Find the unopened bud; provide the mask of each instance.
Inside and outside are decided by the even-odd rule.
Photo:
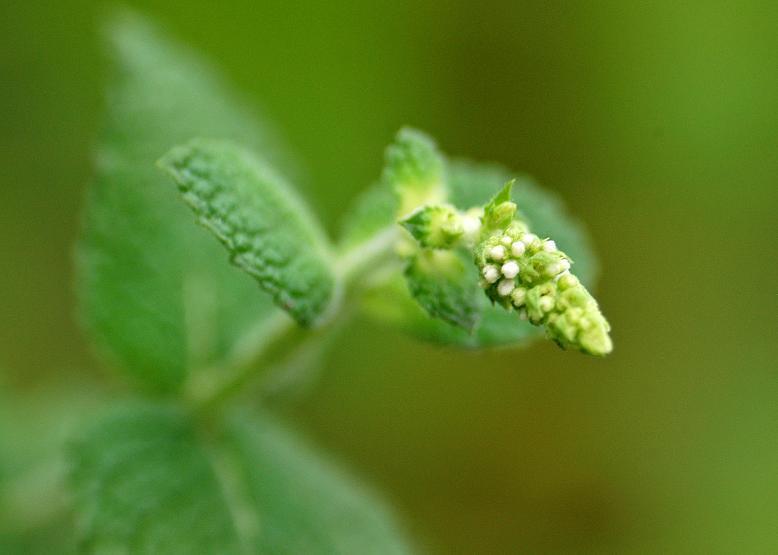
[[[504,259],[506,254],[504,246],[500,245],[493,246],[489,250],[489,257],[493,260],[500,261]]]
[[[496,282],[500,278],[500,273],[497,267],[493,265],[488,265],[483,268],[482,274],[484,278],[487,283],[492,284]]]
[[[525,244],[526,247],[531,247],[534,243],[538,241],[540,239],[534,234],[530,233],[526,233],[521,237],[521,241]]]
[[[514,288],[515,284],[514,280],[510,279],[502,279],[497,286],[497,291],[499,295],[504,297],[510,295]]]
[[[514,261],[509,261],[502,265],[501,270],[502,274],[507,278],[511,279],[516,277],[519,273],[520,269],[518,263]]]

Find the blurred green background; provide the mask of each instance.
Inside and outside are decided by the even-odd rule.
[[[449,153],[499,161],[530,174],[562,195],[591,231],[603,263],[598,297],[614,328],[615,353],[603,361],[540,344],[525,350],[475,354],[424,345],[366,322],[356,323],[339,343],[313,393],[283,410],[289,420],[391,499],[417,543],[431,553],[778,553],[778,275],[776,257],[778,186],[778,2],[475,2],[453,1],[227,2],[159,0],[133,3],[218,63],[231,80],[275,119],[308,164],[311,180],[306,192],[333,233],[344,205],[379,174],[383,148],[403,123],[429,131]],[[100,117],[103,66],[96,35],[102,2],[41,0],[33,3],[3,2],[0,9],[0,361],[7,390],[20,400],[56,381],[108,383],[73,320],[71,256],[83,190],[90,177],[90,150]],[[26,419],[38,404],[23,404]]]

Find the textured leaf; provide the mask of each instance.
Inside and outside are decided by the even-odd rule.
[[[283,429],[266,418],[259,418],[240,413],[233,419],[229,438],[233,449],[238,473],[245,483],[248,500],[257,507],[260,525],[255,538],[256,553],[324,555],[324,554],[387,555],[410,553],[410,549],[389,512],[381,502],[328,461],[322,459],[313,451]]]
[[[73,468],[71,480],[75,496],[79,532],[84,552],[96,554],[133,553],[196,554],[241,554],[239,537],[228,505],[206,451],[200,444],[191,423],[184,413],[174,408],[154,405],[123,406],[103,419],[72,447]]]
[[[226,246],[232,262],[255,278],[263,289],[272,295],[277,304],[289,312],[300,324],[309,325],[327,308],[335,286],[335,279],[330,266],[330,249],[324,232],[291,187],[267,164],[242,147],[226,142],[200,139],[175,148],[160,161],[160,165],[173,176],[184,199],[202,224]]]
[[[243,413],[230,416],[222,438],[205,439],[195,433],[190,418],[174,407],[147,404],[122,406],[86,433],[71,449],[73,461],[72,483],[83,550],[88,553],[241,554],[287,553],[332,554],[408,553],[408,549],[382,505],[267,418]]]
[[[411,295],[427,312],[431,317],[440,319],[469,331],[473,329],[479,318],[479,299],[482,294],[478,284],[477,275],[468,256],[457,251],[444,251],[423,249],[409,260],[405,275]]]
[[[424,205],[443,202],[446,192],[445,158],[438,150],[433,140],[422,132],[409,128],[403,128],[397,134],[393,143],[387,147],[382,179],[362,193],[344,217],[340,243],[342,247],[349,247],[366,240],[382,229],[395,224],[398,220]]]
[[[129,13],[115,19],[106,32],[115,71],[107,99],[107,115],[96,156],[97,178],[89,192],[77,261],[79,302],[82,319],[103,352],[139,382],[150,388],[169,391],[181,385],[188,367],[216,364],[229,353],[235,339],[273,308],[271,299],[258,290],[255,282],[228,263],[220,246],[205,230],[197,227],[166,176],[155,167],[155,161],[172,147],[200,134],[240,140],[277,165],[287,166],[271,131],[259,127],[252,115],[234,101],[212,70],[187,50],[163,38],[152,26]]]
[[[483,347],[522,343],[541,334],[537,328],[499,307],[492,307],[483,294],[480,303],[481,318],[472,333],[450,325],[442,320],[432,319],[416,304],[402,280],[398,279],[390,283],[385,290],[372,293],[365,304],[366,311],[379,320],[390,322],[411,334],[427,340],[466,347]],[[597,267],[596,259],[585,229],[570,215],[558,196],[542,188],[527,177],[520,177],[513,183],[511,197],[518,205],[518,210],[538,235],[553,237],[560,248],[573,258],[575,273],[589,287],[596,277]],[[516,175],[498,165],[457,160],[448,162],[447,177],[448,201],[461,210],[484,205]],[[389,190],[373,188],[358,200],[344,227],[343,242],[348,243],[353,241],[367,230],[383,228],[396,220],[389,201]]]
[[[398,132],[394,142],[387,149],[383,179],[395,191],[400,203],[398,216],[404,216],[422,205],[438,203],[445,200],[445,161],[432,139],[421,132],[410,128],[404,128]]]

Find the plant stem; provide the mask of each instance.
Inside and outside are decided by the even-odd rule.
[[[225,401],[241,391],[247,384],[265,369],[270,351],[295,333],[302,331],[290,316],[280,310],[274,312],[271,316],[263,319],[238,340],[228,361],[224,367],[205,370],[189,381],[186,396],[198,412],[210,412],[222,405]],[[336,258],[335,264],[341,289],[326,317],[314,328],[304,331],[306,337],[287,353],[284,360],[292,359],[300,349],[305,349],[312,342],[319,341],[337,327],[353,312],[345,308],[353,299],[356,293],[367,287],[376,286],[371,277],[377,274],[393,259],[395,245],[400,236],[398,227],[393,225],[378,232],[362,243],[344,252]]]
[[[241,390],[245,384],[251,380],[260,367],[260,363],[272,346],[280,342],[296,328],[295,322],[283,311],[274,311],[270,316],[262,320],[239,339],[228,361],[224,367],[206,369],[194,376],[187,385],[186,396],[198,411],[207,412],[218,406],[225,400]]]
[[[339,272],[341,280],[347,288],[363,271],[371,273],[377,269],[386,258],[394,254],[393,250],[400,236],[400,227],[393,225],[376,233],[369,239],[340,255],[337,260],[336,267]]]
[[[271,365],[263,374],[263,379],[260,388],[256,388],[261,399],[268,402],[295,397],[302,395],[311,388],[323,365],[321,360],[325,355],[350,318],[352,314],[344,314],[322,333],[307,334],[293,350],[281,360]]]

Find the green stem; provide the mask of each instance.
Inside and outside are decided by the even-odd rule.
[[[265,370],[269,355],[277,346],[301,330],[285,312],[277,311],[270,317],[264,319],[239,339],[225,367],[207,369],[191,379],[186,389],[186,397],[199,412],[211,412],[238,393],[251,381]],[[380,274],[393,259],[395,245],[400,236],[398,227],[393,225],[378,232],[369,239],[338,256],[335,262],[341,289],[337,299],[325,318],[316,327],[305,331],[305,340],[297,342],[291,350],[285,354],[283,364],[311,342],[319,341],[342,323],[353,311],[346,309],[358,292],[377,285],[373,277]]]
[[[285,357],[265,370],[260,388],[256,388],[257,394],[263,401],[271,402],[288,401],[294,398],[298,398],[311,388],[323,364],[321,359],[326,356],[327,351],[350,319],[351,314],[344,314],[323,333],[315,333],[309,334]]]
[[[200,412],[209,412],[242,389],[254,376],[261,367],[260,363],[271,348],[293,332],[297,328],[294,320],[285,313],[277,310],[268,318],[262,320],[239,339],[228,361],[223,367],[206,369],[193,376],[186,388],[186,397]]]
[[[341,279],[345,287],[351,286],[356,278],[365,273],[373,273],[388,258],[392,257],[394,253],[394,248],[401,236],[399,226],[393,225],[376,233],[369,239],[340,255],[337,259],[336,265]]]

